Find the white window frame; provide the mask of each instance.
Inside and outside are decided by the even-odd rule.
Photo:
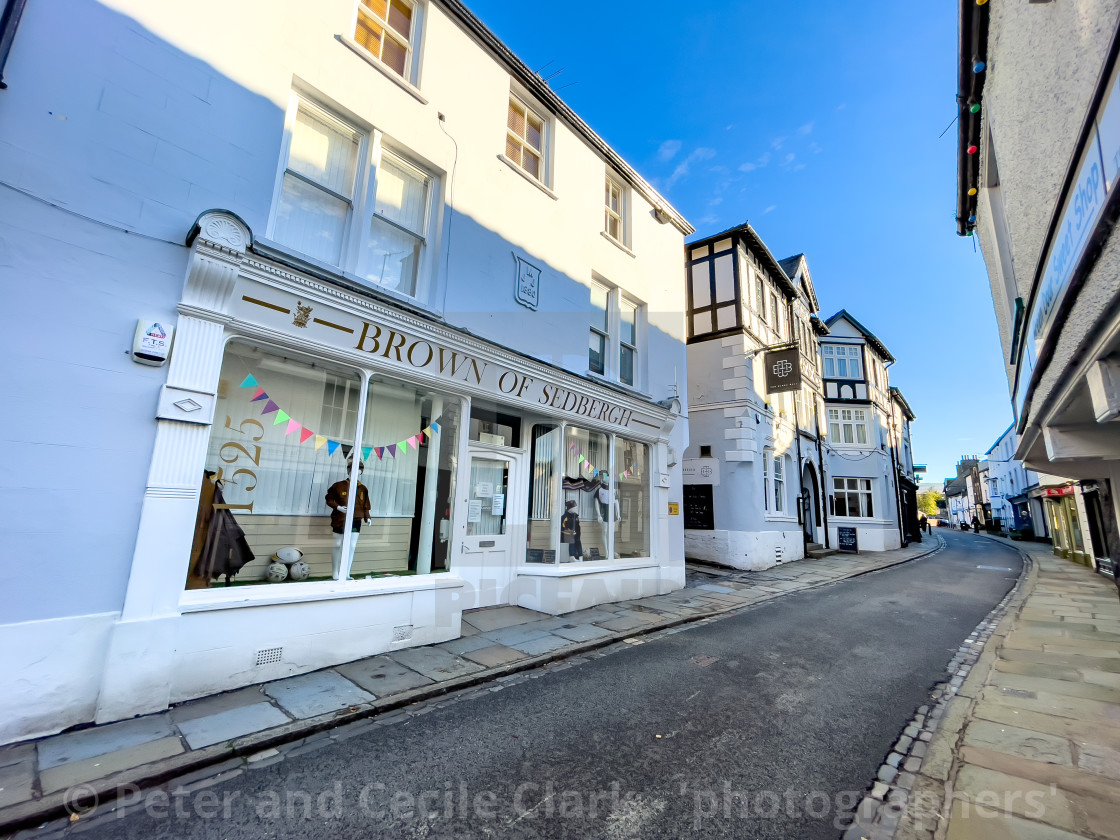
[[[617,287],[597,279],[592,279],[590,288],[606,293],[607,303],[606,316],[607,328],[606,332],[593,325],[589,325],[589,333],[602,338],[605,346],[603,357],[604,369],[601,373],[590,368],[590,346],[587,365],[589,373],[637,390],[643,386],[644,380],[643,355],[642,351],[645,322],[645,304]],[[622,321],[622,308],[632,308],[634,315],[634,344],[623,340]],[[632,373],[633,381],[627,382],[622,377],[621,357],[624,348],[633,355]]]
[[[833,515],[839,518],[874,518],[874,480],[866,478],[833,477]],[[841,494],[845,497],[845,514],[838,513],[835,501],[836,496]],[[848,512],[851,508],[850,501],[853,496],[859,501],[859,513],[854,515]]]
[[[546,187],[550,184],[551,177],[550,152],[552,127],[548,113],[526,97],[510,89],[507,110],[506,130],[504,134],[507,144],[512,138],[521,148],[521,156],[523,162],[525,148],[533,149],[527,142],[527,137],[516,135],[509,127],[509,106],[516,102],[525,113],[527,126],[530,114],[541,123],[541,148],[533,151],[539,153],[540,163],[536,176],[520,162],[509,157],[506,153],[504,143],[502,148],[501,157],[519,170],[525,177]]]
[[[863,367],[861,345],[831,344],[821,344],[821,352],[824,364],[823,374],[824,378],[835,379],[863,380],[864,378],[861,372]],[[841,359],[845,365],[845,373],[839,373]],[[854,374],[850,371],[853,364],[856,370]]]
[[[629,242],[628,228],[629,216],[628,208],[629,202],[628,192],[621,180],[609,174],[605,174],[604,234],[611,240],[623,246],[628,246]],[[618,236],[611,234],[610,229],[610,224],[613,219],[617,224]],[[614,210],[611,205],[611,200],[616,192],[618,199],[618,211]]]
[[[284,249],[301,255],[305,260],[333,271],[339,272],[369,288],[415,302],[426,303],[430,296],[435,255],[433,226],[439,215],[441,181],[437,173],[417,163],[386,143],[383,132],[342,116],[309,96],[292,90],[285,118],[285,129],[267,231],[269,241]],[[277,239],[276,229],[285,176],[290,173],[294,177],[348,203],[349,207],[344,226],[338,264],[303,253],[294,246]],[[299,109],[309,110],[320,118],[353,132],[359,138],[357,163],[352,194],[348,196],[339,194],[290,169],[289,164],[294,127]],[[420,256],[417,261],[414,289],[411,293],[389,288],[367,278],[364,273],[366,259],[364,245],[375,219],[418,240],[420,244]],[[422,231],[416,232],[376,212],[377,181],[383,162],[390,158],[399,166],[425,179],[427,192],[424,205]]]
[[[871,446],[869,415],[868,409],[854,408],[828,408],[829,440],[833,446],[847,446],[866,447]],[[863,442],[859,441],[861,428],[863,433]]]
[[[780,514],[785,514],[786,476],[785,465],[783,461],[784,455],[773,455],[772,465],[773,487],[773,495],[772,504],[770,508],[773,513]]]
[[[591,349],[589,340],[588,361],[589,373],[607,377],[611,369],[611,363],[610,359],[612,343],[611,334],[612,310],[612,302],[614,289],[602,283],[592,281],[591,289],[592,301],[596,291],[603,294],[605,298],[604,316],[606,325],[602,328],[594,324],[589,325],[590,335],[600,339],[601,348],[600,359],[603,369],[598,371],[591,367],[590,353]],[[593,307],[593,312],[599,311]]]
[[[372,60],[379,69],[383,69],[391,78],[400,79],[415,87],[418,77],[418,49],[423,29],[423,4],[414,0],[386,0],[387,9],[393,4],[410,7],[411,12],[410,31],[406,40],[387,21],[376,16],[371,8],[360,0],[355,0],[350,29],[350,40],[360,50],[362,55]],[[357,30],[359,18],[364,13],[383,29],[381,45],[381,53],[384,49],[384,39],[386,35],[399,44],[403,43],[406,55],[404,72],[400,73],[393,67],[358,41]]]

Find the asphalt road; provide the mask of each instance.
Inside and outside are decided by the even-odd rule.
[[[80,833],[86,838],[483,838],[638,838],[723,837],[784,839],[837,838],[901,729],[940,678],[954,651],[1014,583],[1021,567],[1018,555],[1009,548],[979,536],[942,531],[949,546],[931,557],[777,601],[465,701],[298,756],[172,801],[161,800]]]

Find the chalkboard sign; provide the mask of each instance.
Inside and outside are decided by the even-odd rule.
[[[703,530],[714,530],[713,485],[709,484],[699,484],[691,485],[685,484],[684,489],[684,524],[686,529]]]
[[[531,549],[527,550],[526,563],[543,563],[554,564],[556,561],[556,550]]]
[[[601,559],[601,556],[598,547],[590,547],[587,549],[588,557],[589,561],[597,561]]]
[[[857,528],[848,526],[839,526],[837,530],[837,548],[839,552],[846,553],[859,553]]]

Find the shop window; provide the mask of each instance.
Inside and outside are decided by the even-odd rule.
[[[478,442],[516,448],[521,446],[521,417],[500,412],[496,406],[475,399],[471,404],[469,432],[470,440]]]
[[[834,478],[834,514],[839,517],[873,517],[872,488],[872,483],[870,479],[850,478]]]
[[[612,551],[615,558],[637,558],[650,556],[650,499],[649,446],[620,437],[615,437],[614,454],[614,468],[616,472],[613,478],[601,475],[602,485],[598,493],[601,514],[605,503],[611,507],[615,525]]]
[[[385,574],[408,574],[446,568],[459,414],[459,401],[379,377],[370,381],[360,446],[356,446],[363,389],[357,370],[284,356],[239,341],[226,345],[188,573],[187,588],[204,588],[217,580],[236,585],[325,580]]]
[[[562,517],[574,511],[579,521],[579,529],[565,528],[566,531],[577,530],[574,539],[565,543],[566,555],[558,558],[560,562],[603,559],[608,557],[609,524],[613,521],[613,512],[608,504],[601,505],[599,491],[609,479],[611,453],[608,436],[601,433],[569,426],[565,434],[564,470],[562,482],[564,506]]]
[[[352,578],[393,574],[423,574],[448,567],[459,434],[459,399],[379,376],[370,378],[361,451],[366,464],[362,481],[368,489],[371,515],[367,530],[352,548]]]
[[[563,468],[561,453],[563,448],[563,433],[561,427],[553,424],[538,424],[533,426],[531,436],[531,456],[527,548],[526,563],[555,563],[559,559],[568,560],[568,543],[561,543],[561,518],[564,512],[557,509],[558,484]]]

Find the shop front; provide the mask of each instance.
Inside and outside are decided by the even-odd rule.
[[[406,647],[457,638],[463,610],[511,604],[558,615],[606,602],[665,593],[683,586],[683,554],[671,545],[668,515],[669,441],[680,408],[580,377],[471,336],[425,316],[354,295],[253,255],[247,230],[232,216],[215,213],[202,217],[195,235],[168,377],[159,399],[156,445],[124,609],[111,634],[97,713],[99,722],[160,709],[173,702]]]
[[[1043,500],[1048,523],[1053,539],[1053,550],[1055,555],[1086,565],[1092,565],[1089,555],[1086,550],[1082,524],[1082,518],[1079,514],[1075,486],[1070,484],[1058,486],[1042,487],[1037,491]]]

